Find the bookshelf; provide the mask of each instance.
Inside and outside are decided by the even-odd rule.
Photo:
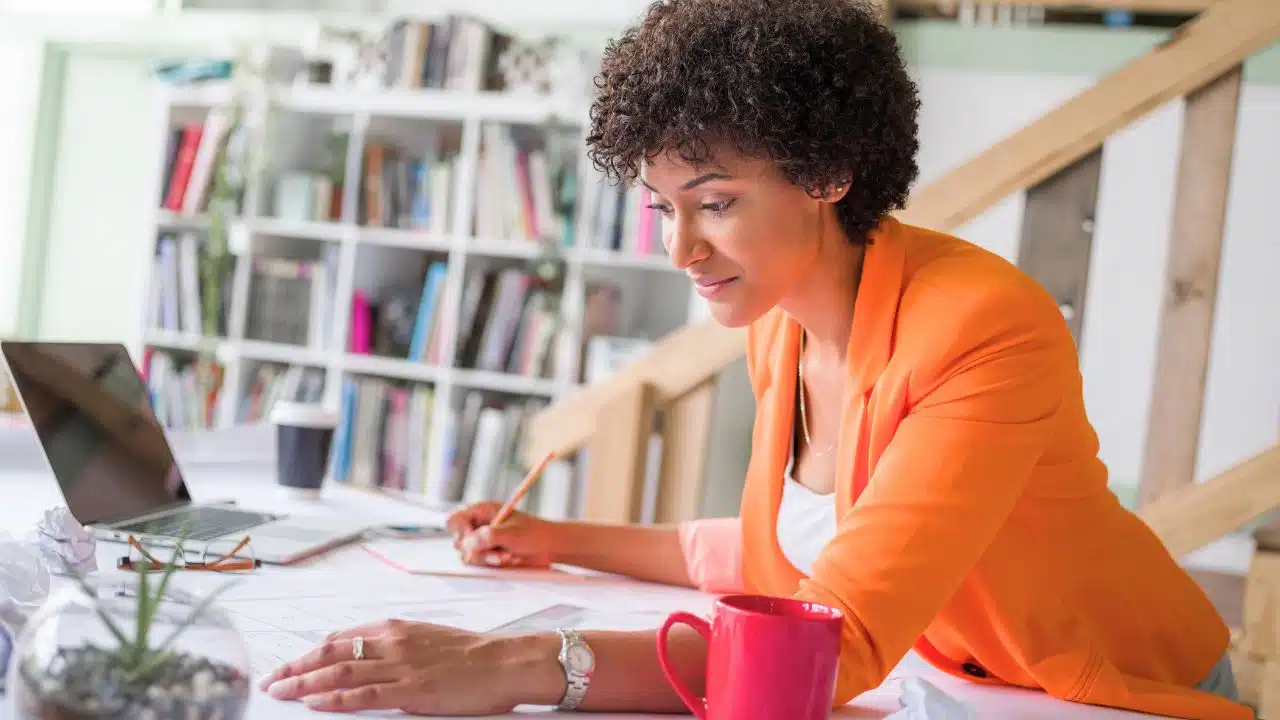
[[[158,86],[157,181],[152,281],[142,319],[143,366],[161,419],[170,427],[227,427],[259,422],[280,396],[320,402],[341,415],[331,472],[337,481],[402,493],[436,506],[504,496],[518,480],[522,419],[580,386],[615,370],[651,342],[707,312],[682,273],[667,262],[651,211],[643,210],[641,190],[607,187],[586,158],[583,137],[588,100],[477,88],[420,87],[399,78],[383,89],[284,84],[267,87],[260,103],[267,109],[260,172],[250,177],[229,232],[235,267],[211,296],[221,298],[216,323],[192,306],[210,295],[196,268],[210,223],[198,199],[202,143],[232,94],[226,85]],[[582,461],[555,464],[525,506],[552,517],[577,515]],[[533,268],[555,268],[551,282],[537,282]],[[193,158],[187,171],[177,171],[183,152]]]

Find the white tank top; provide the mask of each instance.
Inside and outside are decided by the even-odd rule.
[[[793,478],[794,453],[784,472],[784,486],[778,516],[776,532],[779,545],[784,555],[793,566],[807,576],[811,576],[813,563],[826,545],[836,534],[837,524],[835,494],[818,494]]]

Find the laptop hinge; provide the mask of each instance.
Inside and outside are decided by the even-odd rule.
[[[192,502],[183,500],[166,504],[142,514],[131,514],[100,520],[89,525],[111,528],[115,525],[145,521],[170,514],[176,510],[192,507]]]

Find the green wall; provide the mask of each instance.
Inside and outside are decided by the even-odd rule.
[[[898,24],[898,34],[908,63],[915,67],[948,68],[962,70],[1089,75],[1105,74],[1140,56],[1168,38],[1169,31],[1150,29],[1133,29],[1074,26],[1050,26],[1034,28],[963,27],[939,21],[906,21]],[[1280,43],[1274,43],[1266,50],[1253,56],[1245,65],[1245,81],[1249,83],[1280,84]]]

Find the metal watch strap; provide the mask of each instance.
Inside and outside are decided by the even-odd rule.
[[[577,672],[572,669],[568,659],[568,653],[571,648],[577,646],[587,647],[581,633],[574,630],[564,629],[558,629],[562,644],[559,658],[565,673],[567,684],[566,692],[556,709],[569,711],[576,710],[581,703],[587,691],[590,675]]]

